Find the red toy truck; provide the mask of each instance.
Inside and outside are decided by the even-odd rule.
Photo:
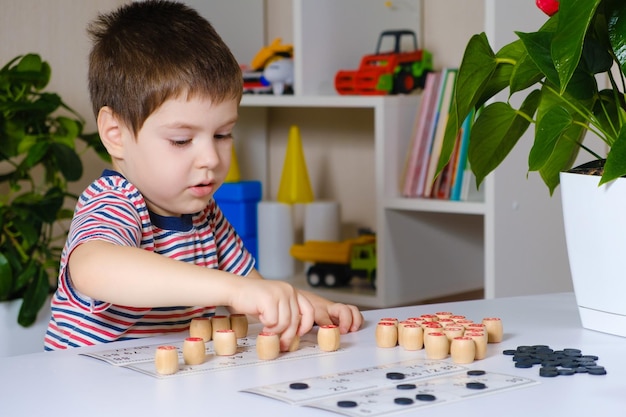
[[[358,70],[339,70],[335,77],[335,90],[342,95],[372,95],[407,94],[418,88],[423,88],[427,72],[432,71],[433,67],[431,53],[425,50],[418,49],[416,34],[411,30],[389,30],[381,33],[375,54],[363,56]],[[391,43],[393,47],[392,51],[381,51],[381,47]],[[410,51],[405,51],[406,45],[410,45]]]

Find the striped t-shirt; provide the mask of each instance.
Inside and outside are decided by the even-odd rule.
[[[52,316],[46,333],[44,346],[46,350],[64,349],[181,331],[187,329],[192,318],[214,315],[215,306],[143,308],[116,305],[87,297],[79,293],[73,286],[67,264],[69,255],[79,244],[96,239],[119,245],[139,247],[168,257],[202,266],[223,270],[242,276],[247,275],[254,266],[254,260],[220,210],[213,199],[202,212],[180,217],[165,217],[149,212],[144,199],[138,189],[117,172],[106,170],[101,177],[92,183],[79,198],[61,259],[58,286],[52,300]]]

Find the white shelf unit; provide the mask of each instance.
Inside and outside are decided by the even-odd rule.
[[[268,115],[273,109],[288,108],[304,112],[313,108],[327,108],[339,112],[365,108],[373,121],[373,140],[375,151],[375,214],[378,239],[378,269],[376,290],[353,287],[337,289],[314,289],[319,293],[334,300],[374,308],[416,303],[426,299],[483,288],[486,298],[571,290],[558,190],[552,198],[536,175],[525,176],[527,149],[532,141],[530,132],[522,139],[525,143],[485,182],[485,202],[456,202],[402,198],[397,190],[419,96],[379,97],[337,96],[332,89],[332,78],[337,69],[355,67],[364,51],[370,49],[373,41],[383,29],[409,27],[419,32],[421,1],[396,2],[399,8],[391,10],[378,0],[292,0],[296,83],[294,96],[244,96],[237,136],[245,139],[246,155],[243,156],[249,174],[268,182]],[[534,29],[545,18],[530,5],[512,0],[484,0],[479,3],[485,10],[484,31],[500,46],[514,39],[512,29]]]

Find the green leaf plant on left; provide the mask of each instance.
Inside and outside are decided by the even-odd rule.
[[[475,176],[477,187],[506,158],[530,126],[534,125],[534,141],[528,156],[528,172],[537,171],[552,194],[559,183],[559,173],[571,169],[581,148],[595,159],[602,158],[582,143],[590,131],[606,144],[608,151],[600,184],[606,183],[626,174],[626,117],[624,99],[626,60],[626,3],[622,0],[561,0],[556,13],[538,30],[530,33],[515,32],[519,39],[494,52],[485,34],[476,34],[469,40],[459,69],[455,93],[447,125],[438,170],[439,174],[449,161],[459,129],[467,115],[477,110],[470,136],[468,162]],[[610,88],[599,90],[597,78],[607,79]],[[522,97],[520,108],[513,106],[509,100],[515,95]],[[508,89],[506,100],[492,101],[495,95]]]
[[[72,211],[65,208],[70,200],[75,201],[76,197],[68,191],[68,183],[80,179],[83,173],[83,166],[76,145],[77,139],[83,142],[81,153],[91,148],[106,159],[104,150],[101,145],[97,133],[83,134],[84,119],[65,103],[58,94],[43,91],[50,81],[51,67],[37,54],[27,54],[13,59],[0,69],[0,301],[23,299],[17,320],[23,326],[31,325],[54,287],[58,270],[60,255],[67,231],[65,222],[72,217]]]

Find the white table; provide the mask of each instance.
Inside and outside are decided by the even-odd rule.
[[[79,352],[110,349],[116,347],[160,343],[172,339],[159,338],[139,340],[60,352],[46,352],[0,359],[0,415],[13,417],[41,415],[62,416],[179,416],[187,415],[268,416],[333,416],[337,414],[306,407],[295,406],[268,398],[238,391],[247,388],[397,362],[412,357],[425,357],[424,351],[408,352],[399,347],[388,349],[376,348],[373,328],[380,317],[406,318],[426,313],[450,311],[478,321],[485,317],[499,316],[504,322],[505,336],[502,343],[489,345],[488,358],[469,364],[470,368],[534,378],[540,382],[536,385],[420,409],[419,416],[452,416],[454,412],[470,416],[488,415],[524,416],[568,415],[572,416],[595,415],[617,416],[626,413],[626,339],[583,329],[580,324],[573,294],[565,293],[438,304],[368,311],[364,312],[366,323],[362,330],[342,337],[342,347],[346,350],[332,355],[306,358],[295,361],[269,362],[261,365],[167,379],[159,379],[83,356]],[[502,355],[501,350],[536,344],[546,344],[556,349],[579,348],[586,354],[595,354],[609,373],[603,376],[581,374],[540,379],[537,366],[527,370],[515,368],[510,357]],[[418,413],[404,412],[399,415],[412,415]]]

